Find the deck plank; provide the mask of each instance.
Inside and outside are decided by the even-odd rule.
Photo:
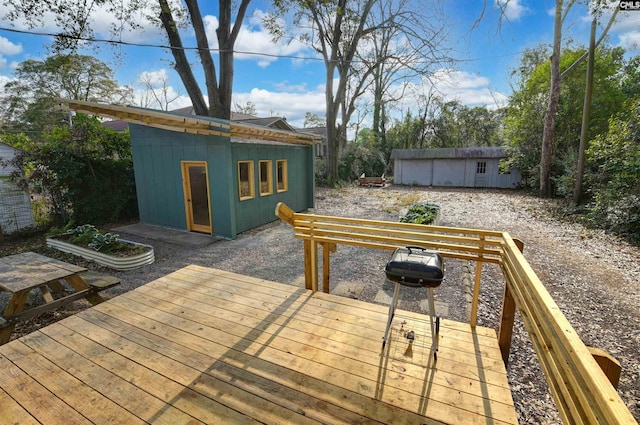
[[[4,423],[18,425],[38,425],[39,423],[15,400],[8,395],[4,390],[0,389],[0,412],[2,412],[2,420]]]
[[[134,413],[146,423],[171,424],[182,423],[195,424],[207,422],[200,420],[196,420],[188,409],[179,409],[174,405],[173,400],[190,400],[189,394],[182,394],[184,387],[176,385],[171,386],[169,382],[144,373],[145,368],[141,366],[127,368],[124,362],[112,361],[105,364],[105,368],[94,362],[99,355],[100,348],[94,346],[95,352],[86,352],[90,358],[84,357],[69,348],[55,342],[53,338],[40,332],[36,332],[22,339],[26,344],[49,356],[61,367],[90,384],[91,386]],[[53,326],[50,332],[55,333],[57,326]],[[121,375],[119,380],[115,375],[116,371]],[[107,423],[130,423],[128,422],[103,422]],[[138,361],[145,361],[143,357]]]
[[[44,386],[53,394],[58,397],[83,416],[93,423],[121,423],[140,424],[145,423],[124,409],[116,403],[76,377],[57,366],[42,355],[33,350],[21,341],[3,346],[3,354],[16,365],[24,370],[28,369],[31,376]]]
[[[117,306],[112,305],[97,309],[111,315],[118,314],[122,315],[124,310],[137,311],[149,320],[157,321],[154,327],[162,324],[176,328],[186,332],[185,338],[197,337],[212,341],[224,340],[229,348],[238,349],[256,356],[268,356],[278,359],[284,367],[290,367],[289,361],[302,370],[311,368],[321,376],[340,376],[338,385],[371,397],[375,397],[381,362],[384,358],[377,355],[375,364],[370,364],[309,346],[304,338],[305,343],[283,337],[271,335],[264,332],[244,329],[237,330],[237,324],[216,319],[209,323],[207,315],[202,319],[205,323],[191,321],[194,312],[181,309],[183,318],[169,312],[164,312],[149,304],[145,310],[136,300],[129,300],[127,295],[116,300]],[[482,415],[487,414],[487,401],[491,402],[489,412],[494,420],[508,422],[513,414],[510,393],[503,391],[504,399],[497,400],[467,393],[462,393],[456,388],[436,383],[435,374],[429,379],[430,383],[429,389],[424,387],[425,369],[421,378],[416,379],[394,370],[385,368],[384,378],[388,378],[382,394],[383,400],[407,409],[421,409],[430,407],[426,414],[438,420],[445,420],[453,414],[459,415],[460,423],[484,423],[486,418]],[[431,392],[429,406],[421,406],[420,400],[427,389]],[[491,391],[488,385],[479,385],[479,390],[483,395]],[[353,384],[361,382],[360,387]],[[466,384],[462,388],[472,385]]]
[[[74,411],[78,420],[65,423],[105,423],[106,418],[123,414],[110,422],[135,423],[121,420],[127,415],[148,423],[225,423],[336,424],[340,423],[395,424],[418,423],[515,424],[517,419],[494,330],[442,320],[439,357],[435,366],[429,352],[430,337],[425,316],[399,310],[387,350],[381,352],[381,340],[386,323],[387,307],[310,291],[291,286],[199,266],[190,266],[40,330],[0,349],[0,359],[9,369],[0,373],[9,374],[15,382],[10,385],[0,381],[0,402],[5,399],[16,416],[24,410],[40,423],[57,423],[52,417],[43,417],[38,403],[30,402],[15,387],[28,387],[61,412]],[[415,329],[418,337],[410,348],[399,327]]]
[[[286,328],[281,329],[281,324],[265,321],[260,327],[260,331],[270,335],[278,332],[279,336],[294,341],[305,341],[306,344],[348,359],[378,367],[380,360],[381,343],[379,339],[373,340],[359,340],[354,336],[349,336],[343,339],[338,335],[341,331],[333,329],[329,331],[312,323],[302,322],[294,318],[288,321]],[[210,304],[192,301],[190,307],[180,304],[172,304],[176,299],[173,294],[160,294],[158,290],[142,295],[136,293],[136,302],[141,302],[148,306],[155,307],[164,311],[182,314],[197,322],[205,324],[224,324],[225,332],[231,332],[239,336],[246,335],[251,337],[249,332],[260,324],[256,321],[243,322],[243,317],[228,311],[215,312],[211,310]],[[477,362],[475,368],[470,367],[466,368],[455,358],[441,355],[438,365],[439,373],[435,381],[442,385],[454,385],[460,388],[465,388],[467,392],[479,391],[478,386],[473,385],[478,379]],[[403,370],[406,375],[417,379],[421,382],[424,377],[424,368],[413,364],[406,364],[409,359],[403,358],[388,365],[390,369]],[[496,393],[495,399],[503,398],[507,404],[511,401],[510,391],[504,382],[494,388],[491,384],[487,387]],[[159,299],[151,295],[162,295]],[[430,343],[430,335],[425,339]],[[462,374],[469,370],[466,377]],[[458,354],[453,350],[454,355]]]

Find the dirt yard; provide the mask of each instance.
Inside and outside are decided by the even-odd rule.
[[[441,205],[442,225],[505,231],[525,241],[524,255],[585,343],[606,350],[621,362],[623,368],[619,392],[636,419],[640,421],[640,249],[601,232],[587,229],[577,224],[560,221],[548,212],[555,207],[554,201],[537,199],[518,192],[508,191],[417,188],[391,186],[384,188],[317,189],[316,207],[311,213],[397,221],[411,204],[425,201]],[[87,267],[119,276],[124,283],[107,294],[113,296],[141,285],[191,263],[216,268],[295,285],[303,284],[302,242],[294,239],[292,229],[283,223],[274,223],[243,234],[236,241],[221,241],[197,249],[133,237],[126,238],[152,244],[156,252],[156,263],[131,272],[113,272],[91,265]],[[517,319],[508,371],[520,421],[524,424],[556,424],[559,419],[533,351],[520,322]],[[331,291],[375,303],[381,291],[389,293],[391,285],[385,282],[383,269],[390,253],[341,247],[332,258]],[[498,267],[485,266],[478,324],[498,329],[503,282]],[[450,260],[443,288],[436,291],[437,298],[449,307],[447,317],[464,321],[465,311],[464,293],[460,280],[466,264]],[[86,307],[87,303],[77,302],[74,308],[36,319],[18,328],[18,336]],[[419,310],[419,303],[408,294],[400,308]],[[37,250],[48,255],[56,255],[44,249]]]

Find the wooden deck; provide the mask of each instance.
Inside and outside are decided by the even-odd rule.
[[[387,317],[386,307],[198,266],[190,266],[0,347],[0,409],[3,423],[46,424],[106,423],[226,424],[265,423],[298,424],[316,423],[455,424],[518,423],[495,331],[479,327],[472,332],[469,325],[443,320],[437,364],[431,364],[429,323],[425,316],[398,310],[391,339],[381,356],[381,344]],[[400,329],[416,332],[416,340],[410,348]]]

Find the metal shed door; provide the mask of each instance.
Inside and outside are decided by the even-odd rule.
[[[194,231],[212,234],[209,182],[206,162],[190,162],[182,161],[182,172],[185,201],[185,207],[187,222],[187,230]]]

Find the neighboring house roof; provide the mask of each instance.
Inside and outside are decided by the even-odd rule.
[[[125,121],[119,120],[114,120],[110,121],[106,121],[102,123],[105,127],[109,128],[114,131],[119,132],[124,132],[129,127],[129,123]]]
[[[310,134],[314,134],[321,137],[326,138],[327,129],[323,126],[324,127],[307,127],[296,130],[298,131]]]
[[[239,119],[232,116],[231,121],[242,123],[251,124],[265,127],[274,128],[278,128],[283,130],[292,131],[297,131],[294,127],[288,124],[284,118],[280,117],[274,117],[260,118],[256,117]]]
[[[171,112],[158,111],[140,108],[101,104],[90,102],[60,99],[61,102],[68,104],[70,108],[76,111],[109,118],[113,118],[131,123],[184,133],[225,136],[253,140],[264,140],[282,143],[311,145],[319,142],[320,138],[312,135],[287,131],[242,123],[198,116],[188,116]]]
[[[251,115],[235,112],[231,112],[231,117],[230,121],[235,122],[289,131],[299,131],[295,128],[286,122],[286,118],[282,117],[272,117],[262,118]],[[104,121],[103,125],[115,131],[121,132],[127,129],[129,124],[128,122],[121,120]],[[166,112],[186,116],[196,116],[194,112],[193,106],[189,106]]]
[[[507,157],[505,147],[467,147],[465,148],[439,148],[417,149],[393,149],[391,155],[391,159],[455,159],[478,158],[502,158]]]

